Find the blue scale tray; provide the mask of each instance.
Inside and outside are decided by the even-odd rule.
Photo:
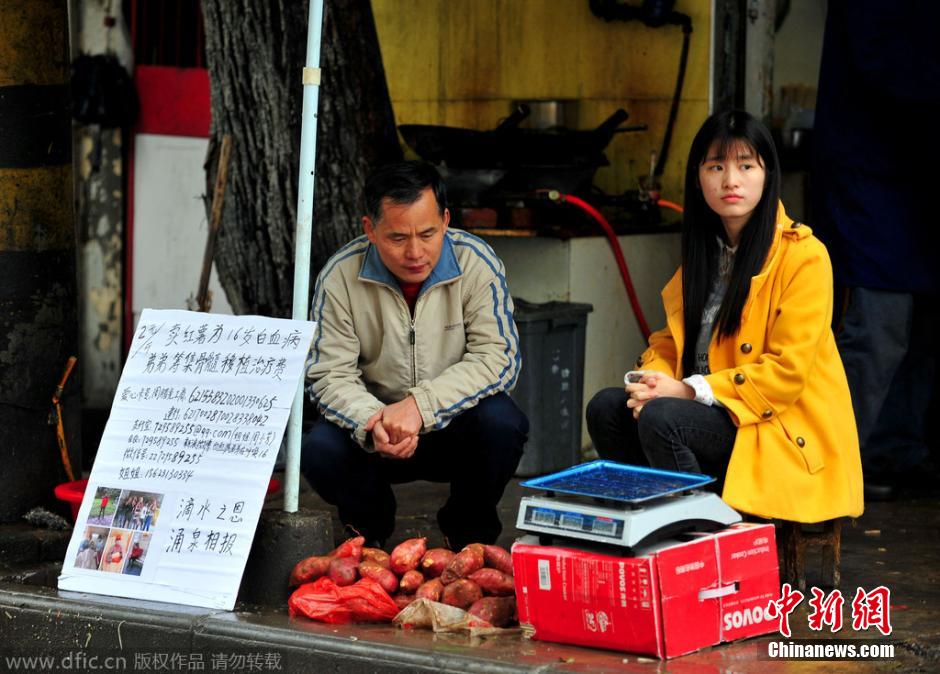
[[[700,474],[668,471],[618,463],[604,460],[599,460],[570,468],[559,472],[522,482],[521,486],[529,488],[596,498],[607,499],[629,503],[638,503],[676,493],[698,488],[715,481],[713,477]]]

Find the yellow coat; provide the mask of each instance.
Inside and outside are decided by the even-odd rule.
[[[716,398],[726,407],[738,430],[721,497],[737,510],[768,518],[778,518],[800,522],[816,522],[843,516],[857,517],[863,512],[862,474],[856,426],[848,384],[831,328],[833,294],[831,264],[825,246],[814,237],[809,227],[793,223],[780,207],[775,238],[762,272],[753,278],[743,310],[740,330],[733,338],[713,339],[709,349],[710,375],[706,376]],[[680,379],[684,331],[681,268],[662,291],[668,326],[650,336],[649,347],[638,360],[638,368],[658,370]]]

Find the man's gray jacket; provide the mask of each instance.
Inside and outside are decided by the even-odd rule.
[[[513,307],[502,262],[484,241],[462,230],[446,230],[440,259],[420,290],[413,317],[398,284],[365,236],[353,240],[329,259],[317,279],[310,315],[317,325],[306,371],[309,392],[324,418],[349,430],[360,446],[367,447],[366,421],[380,408],[413,394],[421,414],[424,432],[443,428],[462,412],[476,405],[481,398],[514,388],[521,368],[518,331],[513,319]]]

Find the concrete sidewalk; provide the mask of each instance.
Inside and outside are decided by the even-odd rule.
[[[765,660],[767,637],[709,649],[665,663],[650,658],[527,640],[518,636],[474,641],[468,638],[378,625],[334,626],[288,617],[285,611],[255,610],[245,606],[233,612],[213,611],[157,603],[5,585],[0,585],[0,621],[3,637],[0,658],[12,655],[52,655],[58,658],[81,652],[86,661],[89,657],[122,656],[128,671],[155,670],[145,664],[160,658],[168,662],[176,654],[200,653],[206,670],[213,670],[212,662],[237,662],[239,657],[254,657],[259,664],[257,671],[320,672],[557,672],[727,672],[935,671],[936,665],[923,641],[898,648],[895,660],[873,663],[774,662]],[[795,638],[807,638],[806,630],[799,634],[799,614],[794,615]],[[250,668],[227,665],[225,669],[247,672]]]
[[[871,504],[863,517],[843,531],[842,568],[845,628],[837,635],[809,631],[804,602],[790,618],[794,639],[876,638],[896,644],[895,659],[881,662],[810,662],[764,660],[769,638],[759,638],[712,648],[665,663],[650,658],[528,640],[518,636],[472,641],[466,636],[438,635],[381,625],[333,626],[288,617],[285,608],[265,609],[240,604],[232,613],[149,602],[57,591],[53,588],[20,584],[0,584],[0,658],[10,655],[64,655],[78,651],[90,655],[122,655],[129,671],[161,671],[153,666],[174,654],[200,653],[204,670],[248,671],[253,662],[255,671],[318,672],[384,672],[407,671],[465,672],[649,672],[832,672],[851,671],[930,672],[940,670],[940,498],[935,494],[909,493],[900,502]],[[432,546],[439,543],[433,515],[446,496],[446,486],[417,483],[396,488],[400,502],[397,531],[389,546],[414,535],[429,535]],[[891,588],[893,635],[884,639],[873,629],[864,634],[851,630],[851,598],[857,586],[872,589],[881,584]],[[500,543],[508,546],[517,533],[512,525],[521,490],[514,480],[504,498],[500,508],[506,527]],[[820,582],[812,559],[807,565],[809,586]],[[309,491],[301,498],[305,507],[323,506]]]

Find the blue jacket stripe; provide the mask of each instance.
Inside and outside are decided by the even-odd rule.
[[[508,317],[509,331],[516,346],[515,363],[514,373],[507,384],[507,388],[513,386],[520,371],[521,355],[519,339],[509,306],[510,295],[505,275],[500,272],[498,268],[490,258],[497,259],[488,244],[475,236],[464,233],[462,234],[473,242],[455,241],[456,245],[460,245],[470,248],[487,264],[498,279],[503,293],[503,313]],[[473,245],[476,241],[480,243],[492,256],[484,254],[477,246]]]
[[[322,282],[333,270],[338,263],[352,256],[360,253],[368,248],[368,242],[365,240],[366,245],[359,248],[355,247],[364,243],[364,237],[358,237],[337,251],[318,276],[318,281],[312,302],[312,314],[317,323],[317,336],[312,349],[314,353],[313,364],[318,363],[320,354],[319,349],[319,344],[322,337],[322,316],[326,293],[322,290]],[[318,408],[352,430],[357,429],[357,423],[352,419],[333,409],[311,395],[315,400]],[[319,294],[319,306],[316,305]]]
[[[444,418],[450,416],[450,413],[459,413],[461,406],[468,402],[476,400],[484,394],[499,386],[505,374],[513,365],[512,360],[507,359],[509,361],[500,373],[496,382],[485,387],[477,393],[462,399],[450,407],[438,411],[434,414],[439,418]],[[506,341],[506,346],[504,352],[508,355],[511,349],[511,344],[505,334],[502,319],[499,314],[499,303],[495,284],[490,284],[493,297],[493,310],[500,336]]]
[[[343,260],[366,250],[367,246],[353,250],[341,255],[341,253],[359,240],[358,238],[353,243],[349,244],[338,252],[332,259],[331,263],[320,274],[312,303],[313,307],[312,311],[314,320],[317,322],[317,335],[312,350],[314,355],[313,364],[318,363],[320,355],[319,348],[319,344],[322,338],[322,330],[321,325],[323,309],[325,302],[325,293],[322,288],[323,282],[336,265]],[[317,306],[317,295],[319,295],[319,306]]]
[[[515,323],[509,308],[509,300],[510,296],[507,282],[504,276],[500,276],[500,280],[503,293],[503,311],[508,317],[509,329],[516,346],[516,351],[514,359],[514,370],[512,376],[507,384],[507,389],[513,386],[521,370],[521,346],[519,337],[516,331]]]
[[[317,407],[323,412],[334,417],[348,426],[349,430],[355,430],[357,427],[357,423],[353,420],[347,417],[338,411],[333,409],[321,402],[317,400]]]
[[[519,357],[517,351],[517,357],[510,360],[500,373],[496,382],[488,385],[474,394],[466,397],[449,407],[438,411],[434,414],[439,420],[433,428],[437,429],[442,428],[448,419],[459,414],[476,401],[495,390],[503,390],[514,382],[518,374]],[[508,355],[511,351],[512,344],[503,327],[503,318],[500,314],[500,304],[496,284],[490,284],[493,297],[493,310],[500,336],[506,341],[506,347],[504,353]],[[502,306],[503,311],[509,325],[511,334],[514,334],[512,317],[508,310],[508,301],[504,299]],[[504,383],[503,380],[506,374],[511,368],[513,372],[508,382]],[[505,282],[501,285],[505,289]]]
[[[316,299],[317,295],[321,290],[322,281],[329,275],[337,264],[348,256],[342,254],[352,247],[365,242],[366,246],[362,250],[368,249],[368,242],[364,236],[360,236],[343,246],[329,259],[324,267],[318,275],[315,287],[315,292],[311,304],[311,312],[316,304]]]

